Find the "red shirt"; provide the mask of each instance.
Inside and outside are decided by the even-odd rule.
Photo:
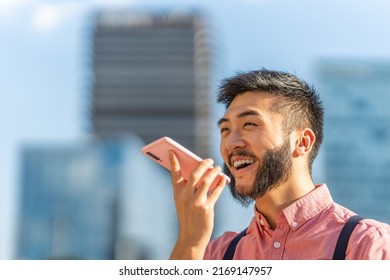
[[[326,185],[320,185],[314,190],[281,211],[277,220],[277,225],[274,230],[270,228],[265,218],[255,210],[255,215],[248,228],[247,233],[240,241],[237,246],[234,259],[294,260],[315,259],[332,259],[336,243],[341,230],[348,218],[354,215],[355,213],[334,202]],[[390,225],[370,219],[363,219],[356,227],[352,233],[346,253],[346,259],[390,259]],[[224,234],[209,243],[205,253],[204,259],[222,259],[229,243],[238,233],[232,232],[225,232]]]

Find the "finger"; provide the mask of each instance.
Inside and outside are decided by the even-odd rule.
[[[180,164],[174,152],[170,150],[169,153],[170,170],[172,181],[175,182],[181,181],[183,179],[182,177]]]
[[[191,173],[188,179],[188,181],[189,185],[195,188],[197,186],[201,179],[212,166],[214,162],[212,159],[204,159],[206,160],[202,160],[199,164]]]
[[[221,171],[221,167],[217,166],[213,168],[208,170],[206,174],[202,177],[198,185],[197,194],[199,196],[207,196],[208,193],[214,181],[217,177]]]
[[[224,189],[227,184],[227,178],[224,176],[223,175],[221,179],[218,183],[212,192],[210,193],[208,198],[211,203],[214,204],[216,203],[222,193]]]

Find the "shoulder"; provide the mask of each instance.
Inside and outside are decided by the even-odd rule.
[[[208,243],[204,257],[205,260],[221,260],[223,257],[230,243],[239,233],[240,232],[237,232],[227,231],[220,236],[213,240]]]
[[[353,231],[350,237],[346,253],[346,259],[362,260],[375,259],[390,259],[390,225],[376,220],[363,217],[364,219],[359,222]],[[355,215],[356,213],[336,203],[332,203],[322,214],[324,215],[323,220],[325,224],[324,226],[330,230],[328,231],[333,231],[333,234],[338,235],[345,224],[350,217]]]
[[[227,249],[230,243],[230,242],[240,233],[236,232],[227,231],[217,238],[209,242],[208,246],[207,246],[204,258],[206,260],[221,260]]]
[[[233,231],[225,231],[223,234],[216,238],[210,241],[207,247],[204,255],[204,259],[207,260],[222,260],[223,257],[229,245],[235,237],[241,233],[242,231],[237,232]],[[249,232],[251,228],[255,228],[256,226],[256,218],[254,217],[253,216],[248,226],[245,230]]]
[[[349,249],[347,252],[347,257],[351,259],[390,259],[390,225],[371,219],[362,219],[356,227],[351,236]]]
[[[362,241],[366,242],[370,241],[372,242],[389,241],[390,237],[390,225],[378,221],[373,219],[362,219],[364,220],[360,221],[356,228],[355,233],[356,233],[356,237],[358,237],[358,241]]]

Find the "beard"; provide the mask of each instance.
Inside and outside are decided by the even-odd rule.
[[[231,181],[229,185],[232,196],[241,204],[246,207],[250,205],[255,200],[261,197],[271,190],[275,188],[288,180],[292,173],[292,158],[289,140],[287,137],[281,145],[267,151],[264,156],[262,162],[259,166],[252,186],[243,186],[237,185],[234,178],[226,164],[224,164],[224,173],[230,177]],[[237,155],[255,157],[247,151],[240,151],[234,154]],[[249,190],[244,193],[239,190]]]

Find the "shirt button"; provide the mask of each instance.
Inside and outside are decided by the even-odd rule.
[[[278,247],[279,249],[281,245],[280,242],[274,242],[274,248],[278,249]]]
[[[299,225],[298,224],[297,222],[292,222],[291,226],[295,228]]]

